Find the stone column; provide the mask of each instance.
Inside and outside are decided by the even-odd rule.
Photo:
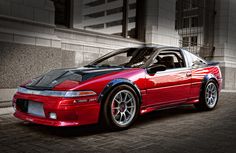
[[[145,42],[148,44],[153,44],[169,46],[179,46],[179,37],[177,32],[175,29],[175,9],[176,1],[174,0],[149,0],[145,2],[147,3],[146,4],[145,13],[146,21]]]
[[[71,15],[71,22],[70,24],[71,28],[80,29],[84,27],[81,27],[82,19],[83,4],[83,0],[71,0],[71,8],[72,6]]]
[[[236,90],[236,42],[236,27],[235,29],[236,22],[236,1],[234,0],[216,0],[216,4],[215,9],[216,9],[215,28],[215,36],[214,40],[215,44],[215,50],[213,59],[216,61],[220,61],[220,64],[222,72],[224,78],[223,83],[223,88],[227,89]]]

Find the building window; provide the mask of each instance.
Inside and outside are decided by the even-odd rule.
[[[199,1],[197,0],[182,0],[183,5],[182,6],[184,10],[189,10],[198,8],[198,5]]]
[[[54,2],[55,12],[55,23],[56,25],[60,25],[68,27],[70,26],[70,9],[71,1],[69,0],[51,0]]]
[[[81,20],[79,26],[82,29],[91,31],[95,32],[108,34],[117,35],[129,38],[136,38],[136,0],[102,0],[90,1],[80,0],[83,1],[81,4],[82,4],[81,10],[82,10],[81,16]]]
[[[117,14],[118,13],[122,13],[123,8],[121,7],[117,7],[119,8],[115,8],[113,9],[107,10],[107,15]]]
[[[129,4],[129,10],[136,9],[136,3],[131,3],[133,4]]]
[[[183,37],[182,40],[182,47],[188,47],[189,45],[189,37]]]
[[[199,26],[198,21],[198,16],[194,16],[196,17],[192,17],[191,20],[191,27],[198,27]]]
[[[116,1],[118,0],[107,0],[107,2],[111,2]]]
[[[190,7],[191,1],[189,0],[183,0],[182,3],[183,1],[183,5],[182,5],[184,10],[190,9]]]
[[[122,20],[116,20],[118,21],[114,21],[106,23],[106,26],[107,28],[117,26],[121,26],[122,24]]]
[[[85,20],[90,19],[97,18],[105,16],[105,12],[103,11],[99,12],[98,12],[86,15],[84,17]]]
[[[191,46],[197,46],[197,41],[198,37],[196,36],[192,36],[191,39]]]
[[[85,7],[94,7],[100,5],[105,4],[105,0],[96,0],[85,4]]]
[[[199,4],[198,0],[191,0],[191,8],[194,9],[198,8],[198,2]]]
[[[199,23],[198,16],[193,16],[195,17],[184,17],[183,19],[183,23],[182,28],[183,28],[198,27],[199,25],[198,21]]]
[[[190,21],[188,17],[184,18],[183,19],[183,28],[189,28]]]
[[[86,26],[85,28],[86,30],[93,29],[98,29],[96,30],[103,29],[104,28],[104,24],[96,24],[98,25]]]

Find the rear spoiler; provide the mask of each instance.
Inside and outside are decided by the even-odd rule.
[[[207,62],[207,65],[210,66],[214,66],[219,65],[219,62],[214,62],[210,61],[212,62]]]

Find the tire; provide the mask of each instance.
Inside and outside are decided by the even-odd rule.
[[[204,89],[202,91],[200,95],[199,102],[200,103],[196,103],[195,106],[198,110],[212,110],[216,107],[218,100],[219,96],[218,87],[217,83],[213,80],[209,80],[204,87]]]
[[[139,99],[137,94],[134,90],[134,89],[127,85],[120,85],[112,89],[112,90],[107,97],[105,102],[102,107],[101,122],[102,120],[103,124],[110,129],[115,130],[123,130],[129,128],[135,121],[139,115],[140,108]]]

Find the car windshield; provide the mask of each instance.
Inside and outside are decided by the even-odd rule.
[[[155,49],[153,48],[127,48],[129,49],[125,49],[109,53],[98,59],[88,65],[87,66],[87,67],[91,66],[108,67],[124,67],[139,68],[143,67],[147,61],[148,61],[155,51]]]

